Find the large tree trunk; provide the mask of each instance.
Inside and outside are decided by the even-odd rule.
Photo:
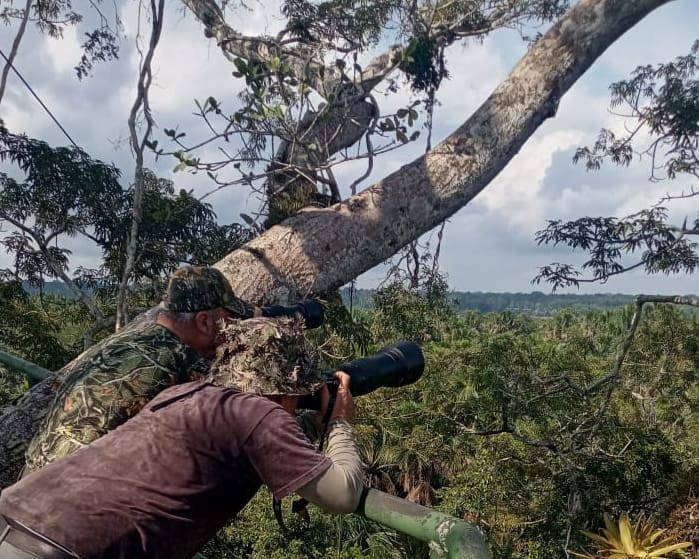
[[[652,10],[670,0],[582,0],[532,47],[507,78],[475,113],[454,133],[424,156],[403,167],[363,192],[332,208],[303,210],[216,264],[230,280],[237,294],[252,301],[265,302],[302,296],[337,288],[394,254],[401,248],[449,217],[475,197],[498,174],[545,119],[555,114],[560,98],[610,44]]]
[[[477,111],[452,135],[428,153],[361,193],[331,208],[306,210],[278,225],[216,264],[227,276],[237,293],[255,303],[282,301],[338,287],[387,258],[468,203],[496,176],[544,120],[554,115],[560,98],[609,45],[646,15],[671,0],[582,0],[531,48],[509,76]],[[2,435],[0,442],[0,481],[4,485],[12,481],[21,467],[24,448],[46,404],[46,384],[41,390],[33,389],[14,406],[7,407],[0,412]]]

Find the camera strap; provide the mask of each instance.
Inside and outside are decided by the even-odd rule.
[[[318,451],[322,452],[327,434],[331,417],[333,412],[336,400],[337,390],[329,390],[329,396],[330,396],[327,408],[322,421],[323,426],[321,435],[318,442]],[[311,521],[307,510],[308,501],[302,497],[292,502],[292,512],[298,514],[303,520],[306,525]],[[284,522],[281,504],[281,500],[273,498],[273,510],[275,518],[283,534],[288,537],[290,533]]]

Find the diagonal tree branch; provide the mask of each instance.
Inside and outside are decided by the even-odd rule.
[[[403,167],[368,189],[340,204],[327,209],[308,209],[288,219],[217,263],[231,281],[237,293],[255,302],[296,297],[311,292],[322,292],[339,287],[395,253],[413,239],[428,231],[467,204],[490,183],[545,120],[555,115],[560,98],[592,64],[610,44],[647,14],[671,0],[641,0],[631,3],[614,0],[581,0],[530,49],[509,75],[474,114],[449,137],[424,156]]]
[[[16,56],[22,39],[25,32],[27,23],[29,19],[31,5],[33,0],[27,0],[26,4],[20,24],[12,44],[10,52],[5,65],[4,65],[0,79],[0,105],[4,95],[9,71]]]

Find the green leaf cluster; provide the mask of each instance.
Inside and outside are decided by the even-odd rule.
[[[0,223],[10,226],[0,243],[13,259],[12,267],[4,272],[6,277],[28,281],[32,287],[41,287],[45,281],[70,274],[70,251],[65,244],[67,239],[80,237],[93,243],[102,255],[102,264],[95,269],[79,268],[72,271],[75,283],[97,299],[97,303],[108,311],[121,279],[126,260],[126,249],[133,217],[133,186],[121,188],[119,169],[90,157],[79,149],[58,147],[0,128],[0,160],[14,163],[25,179],[19,180],[8,173],[0,172]],[[220,225],[210,205],[200,200],[190,191],[176,191],[173,183],[145,169],[141,219],[134,269],[135,289],[133,306],[144,306],[158,300],[164,278],[183,263],[211,264],[253,237],[255,232],[237,223]]]
[[[49,296],[30,296],[17,281],[1,281],[0,286],[0,349],[51,370],[56,370],[79,352],[76,342],[76,337],[70,333],[72,326],[81,322],[82,315],[76,302],[59,297]],[[0,365],[0,404],[11,402],[24,392],[29,386],[27,378],[22,372]]]

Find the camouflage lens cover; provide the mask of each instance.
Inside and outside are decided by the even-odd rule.
[[[296,317],[282,317],[272,318],[260,317],[246,320],[228,320],[224,325],[222,333],[224,340],[219,347],[216,358],[211,368],[210,382],[217,385],[233,388],[241,391],[267,395],[285,394],[292,395],[302,395],[315,393],[324,383],[318,363],[317,353],[306,338],[303,319]]]
[[[229,283],[219,270],[209,267],[187,266],[178,270],[171,275],[163,299],[162,306],[165,310],[173,312],[196,312],[222,308],[228,309],[240,318],[248,318],[254,316],[254,309],[251,305],[236,297]]]

